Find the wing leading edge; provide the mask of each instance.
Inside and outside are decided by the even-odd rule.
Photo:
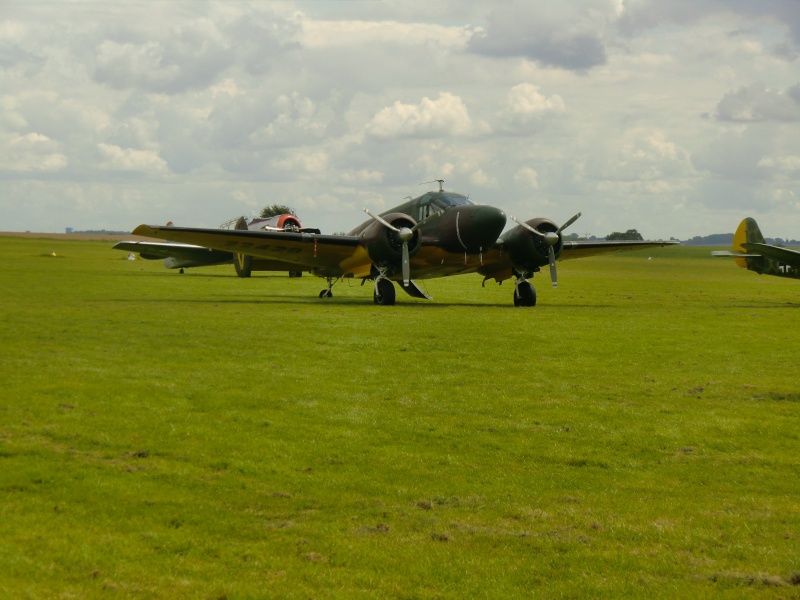
[[[176,258],[197,263],[199,265],[208,265],[232,262],[234,255],[230,252],[220,251],[189,244],[149,242],[143,241],[122,241],[114,245],[113,249],[139,253],[142,259],[152,260]]]
[[[309,270],[320,276],[338,277],[351,275],[355,277],[368,276],[371,265],[369,257],[356,236],[340,236],[303,233],[214,229],[170,227],[140,225],[132,232],[137,235],[173,240],[225,252],[246,254],[255,257],[294,265],[304,270]]]
[[[640,250],[644,249],[674,245],[678,245],[680,241],[672,240],[645,241],[635,240],[624,240],[620,241],[565,241],[562,253],[558,260],[563,260],[593,256],[612,252]]]

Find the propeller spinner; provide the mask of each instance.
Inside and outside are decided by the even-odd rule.
[[[427,220],[422,220],[411,228],[405,226],[398,228],[393,225],[378,215],[375,214],[365,207],[364,212],[387,228],[395,232],[402,243],[402,267],[403,285],[407,287],[410,283],[410,267],[409,250],[408,246],[413,238],[415,231]]]
[[[558,243],[561,236],[561,232],[576,221],[580,217],[582,213],[579,212],[562,225],[554,232],[549,232],[543,233],[534,228],[513,216],[509,217],[516,223],[543,239],[548,246],[549,252],[549,262],[551,278],[553,287],[557,287],[557,273],[555,261],[555,253],[554,248]]]

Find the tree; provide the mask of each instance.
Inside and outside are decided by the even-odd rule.
[[[261,212],[260,217],[265,218],[283,214],[290,214],[297,217],[295,210],[293,208],[286,205],[273,204],[264,207]]]
[[[630,229],[625,232],[614,232],[606,236],[606,240],[643,240],[643,236],[635,229]]]

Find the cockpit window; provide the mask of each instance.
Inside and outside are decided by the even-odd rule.
[[[473,205],[472,201],[465,197],[461,196],[439,196],[433,200],[433,203],[442,208],[449,208],[455,206],[462,206]]]

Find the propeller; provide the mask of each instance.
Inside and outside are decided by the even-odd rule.
[[[558,244],[561,232],[576,221],[580,217],[582,213],[578,212],[554,232],[549,232],[543,233],[532,227],[526,223],[519,220],[513,216],[509,217],[516,223],[538,236],[542,237],[548,246],[549,254],[549,264],[552,283],[553,287],[557,287],[557,273],[555,261],[555,255],[554,246]]]
[[[407,287],[410,283],[410,264],[408,244],[413,238],[415,231],[424,223],[429,219],[440,215],[436,213],[425,219],[419,222],[411,228],[405,226],[398,228],[393,225],[378,215],[372,212],[367,208],[363,208],[364,212],[387,228],[397,233],[398,237],[402,243],[402,267],[403,285]]]

